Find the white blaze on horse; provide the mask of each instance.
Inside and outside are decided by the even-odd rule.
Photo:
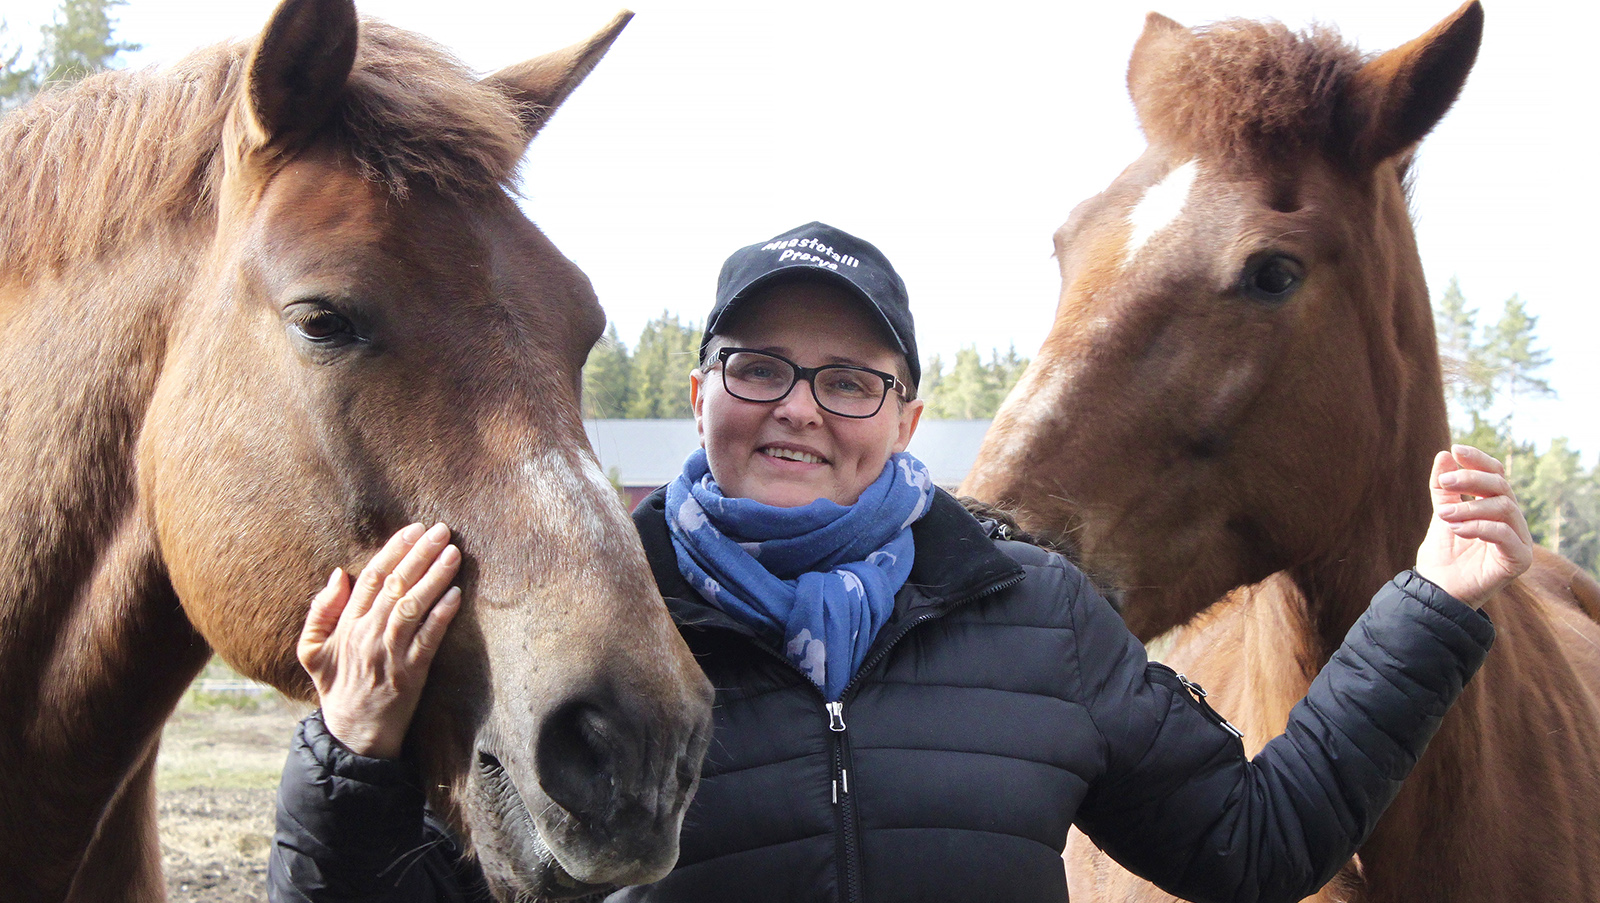
[[[1152,14],[1132,56],[1127,81],[1150,147],[1101,193],[1079,205],[1054,237],[1064,285],[1054,325],[1029,370],[997,416],[963,492],[1019,509],[1024,527],[1070,539],[1091,571],[1121,589],[1127,623],[1146,641],[1166,634],[1162,658],[1209,689],[1211,703],[1243,730],[1251,753],[1284,728],[1288,713],[1383,581],[1412,563],[1429,518],[1428,475],[1433,455],[1449,442],[1433,319],[1409,216],[1406,182],[1413,150],[1453,103],[1478,53],[1483,11],[1472,1],[1416,40],[1377,57],[1365,57],[1325,30],[1298,35],[1278,25],[1234,20],[1194,31]],[[1540,550],[1533,571],[1484,607],[1499,628],[1497,644],[1375,832],[1322,898],[1371,901],[1593,901],[1600,895],[1600,585],[1569,562]],[[1067,852],[1074,901],[1171,899],[1113,865],[1076,833]]]
[[[108,73],[38,99],[0,121],[0,723],[0,897],[21,903],[153,901],[163,898],[152,779],[161,725],[213,649],[242,672],[305,699],[312,689],[294,654],[310,598],[336,565],[355,572],[392,531],[411,521],[448,521],[464,551],[464,607],[438,655],[412,733],[433,804],[454,823],[504,900],[657,878],[676,862],[678,829],[708,740],[710,689],[667,616],[626,513],[596,465],[579,420],[579,369],[605,321],[588,281],[523,215],[508,190],[527,143],[612,44],[626,16],[586,42],[479,79],[426,39],[357,16],[349,0],[285,0],[256,41],[202,50],[165,72]]]

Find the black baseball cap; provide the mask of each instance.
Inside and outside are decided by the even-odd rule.
[[[920,364],[917,352],[913,320],[904,283],[882,252],[870,243],[821,222],[811,222],[762,242],[739,249],[725,261],[719,277],[715,304],[704,326],[700,355],[704,360],[706,346],[741,303],[771,285],[788,281],[813,280],[837,285],[867,303],[892,335],[906,359],[912,384],[920,384]]]

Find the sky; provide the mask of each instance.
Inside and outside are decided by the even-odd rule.
[[[846,3],[636,1],[636,17],[605,59],[534,141],[523,164],[524,208],[556,245],[587,272],[620,336],[631,345],[647,320],[667,310],[690,322],[704,320],[721,262],[734,249],[818,218],[875,242],[909,284],[923,355],[949,358],[964,345],[1034,354],[1050,324],[1060,289],[1050,238],[1077,202],[1102,190],[1145,147],[1124,87],[1127,57],[1151,8],[1190,26],[1233,16],[1277,19],[1299,30],[1315,21],[1334,26],[1364,51],[1384,51],[1417,36],[1455,8],[1448,0],[1150,0],[1151,4],[1118,2]],[[1592,467],[1600,448],[1600,289],[1578,263],[1593,258],[1600,184],[1589,148],[1594,112],[1591,37],[1600,27],[1596,4],[1489,0],[1479,60],[1457,104],[1423,144],[1416,168],[1417,241],[1434,298],[1453,276],[1490,324],[1513,292],[1525,301],[1553,363],[1544,373],[1559,397],[1519,406],[1515,430],[1544,448],[1552,437],[1567,436]],[[358,0],[360,11],[431,36],[482,73],[580,41],[616,14],[619,0],[427,0]],[[199,45],[257,34],[275,5],[265,0],[132,0],[119,11],[119,37],[144,45],[125,59],[133,66],[168,64]],[[27,40],[50,16],[55,0],[4,0],[10,40]]]

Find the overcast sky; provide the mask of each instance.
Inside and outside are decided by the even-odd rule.
[[[595,72],[534,143],[525,162],[525,209],[564,252],[588,272],[609,315],[630,345],[648,319],[667,309],[688,320],[703,320],[721,261],[732,249],[818,218],[873,240],[894,260],[910,287],[924,355],[950,355],[965,343],[1034,355],[1060,292],[1049,237],[1077,202],[1099,191],[1144,148],[1122,79],[1148,5],[1114,2],[971,3],[959,14],[930,12],[943,4],[636,2],[636,18]],[[1600,450],[1600,296],[1594,276],[1577,264],[1595,259],[1597,181],[1590,147],[1595,110],[1592,37],[1600,28],[1596,4],[1490,0],[1480,58],[1460,100],[1421,148],[1415,201],[1420,249],[1435,298],[1453,275],[1491,323],[1512,292],[1526,300],[1555,363],[1545,373],[1561,396],[1518,411],[1517,430],[1541,443],[1566,434],[1593,465]],[[368,0],[360,10],[429,35],[484,72],[583,39],[616,13],[618,1]],[[1454,9],[1449,0],[1155,0],[1157,10],[1191,25],[1231,16],[1274,17],[1298,29],[1314,21],[1333,24],[1365,51],[1385,50],[1416,36]],[[265,0],[133,0],[120,11],[120,37],[145,45],[128,59],[132,65],[167,64],[200,44],[254,35],[275,5]],[[4,0],[11,40],[31,38],[56,4],[52,0]]]

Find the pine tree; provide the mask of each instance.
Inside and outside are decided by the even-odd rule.
[[[981,419],[991,415],[998,406],[999,399],[994,374],[983,362],[974,345],[959,349],[940,399],[945,409],[945,416],[951,419]]]
[[[1576,563],[1587,568],[1593,574],[1600,577],[1600,460],[1596,466],[1580,480],[1577,490],[1572,494],[1572,506],[1574,526],[1570,529],[1563,527],[1563,554]]]
[[[630,395],[632,362],[627,348],[619,338],[615,324],[611,323],[602,338],[591,350],[583,370],[583,413],[586,418],[620,418],[626,416]]]
[[[70,83],[92,73],[113,67],[119,54],[140,49],[138,44],[116,40],[112,13],[115,8],[126,4],[127,0],[62,0],[51,23],[41,28],[42,44],[38,58],[23,65],[21,48],[9,48],[4,24],[0,22],[0,114],[16,108],[50,85]]]
[[[42,80],[44,84],[75,81],[93,73],[110,67],[119,53],[140,50],[140,44],[115,40],[112,12],[115,7],[126,5],[127,0],[63,0],[52,23],[43,28],[44,38]]]
[[[664,310],[661,317],[647,323],[632,356],[630,394],[625,416],[632,418],[685,418],[693,416],[688,390],[688,374],[696,367],[701,331],[695,324],[682,325],[676,316]]]
[[[1553,440],[1544,454],[1538,456],[1534,464],[1530,492],[1531,498],[1523,505],[1534,541],[1559,554],[1563,553],[1563,538],[1568,539],[1567,546],[1571,547],[1572,532],[1578,525],[1574,522],[1576,497],[1582,476],[1578,451],[1569,449],[1565,436]]]
[[[1533,442],[1518,442],[1510,435],[1506,421],[1494,422],[1476,412],[1472,412],[1470,422],[1466,429],[1452,431],[1452,442],[1476,447],[1504,463],[1519,459],[1533,460],[1538,456]],[[1507,466],[1507,479],[1531,523],[1532,515],[1526,513],[1536,507],[1536,495],[1533,481],[1535,473],[1533,467],[1513,468]]]
[[[944,380],[944,365],[940,355],[936,354],[922,369],[918,390],[918,397],[925,400],[926,405],[923,416],[937,419],[934,414],[930,413],[932,406],[932,399],[936,397],[939,392]]]
[[[944,372],[942,359],[936,355],[924,374],[921,393],[928,403],[923,415],[931,419],[985,419],[993,417],[1004,399],[1026,368],[1028,360],[1017,355],[1013,345],[1003,357],[994,349],[987,365],[972,345],[958,351],[948,373]]]
[[[1029,364],[1029,359],[1018,355],[1013,342],[1009,347],[1006,355],[1002,358],[996,349],[993,356],[992,369],[995,375],[998,398],[996,410],[987,415],[991,417],[998,411],[998,404],[1002,404],[1019,381]]]
[[[25,66],[21,65],[22,47],[11,47],[8,37],[8,29],[4,21],[0,21],[0,114],[23,104],[37,91],[37,77],[32,64]]]
[[[1535,374],[1550,363],[1549,352],[1534,345],[1537,317],[1528,314],[1524,303],[1516,293],[1506,300],[1503,314],[1484,342],[1484,359],[1489,368],[1498,400],[1503,402],[1506,412],[1504,430],[1514,446],[1505,459],[1508,471],[1514,468],[1515,451],[1513,422],[1518,402],[1529,398],[1554,396],[1555,392],[1548,382]]]
[[[1483,349],[1475,340],[1476,326],[1476,311],[1468,307],[1457,278],[1453,277],[1435,308],[1436,329],[1441,366],[1444,374],[1446,399],[1457,416],[1478,415],[1487,410],[1493,396],[1490,374],[1484,360]]]

